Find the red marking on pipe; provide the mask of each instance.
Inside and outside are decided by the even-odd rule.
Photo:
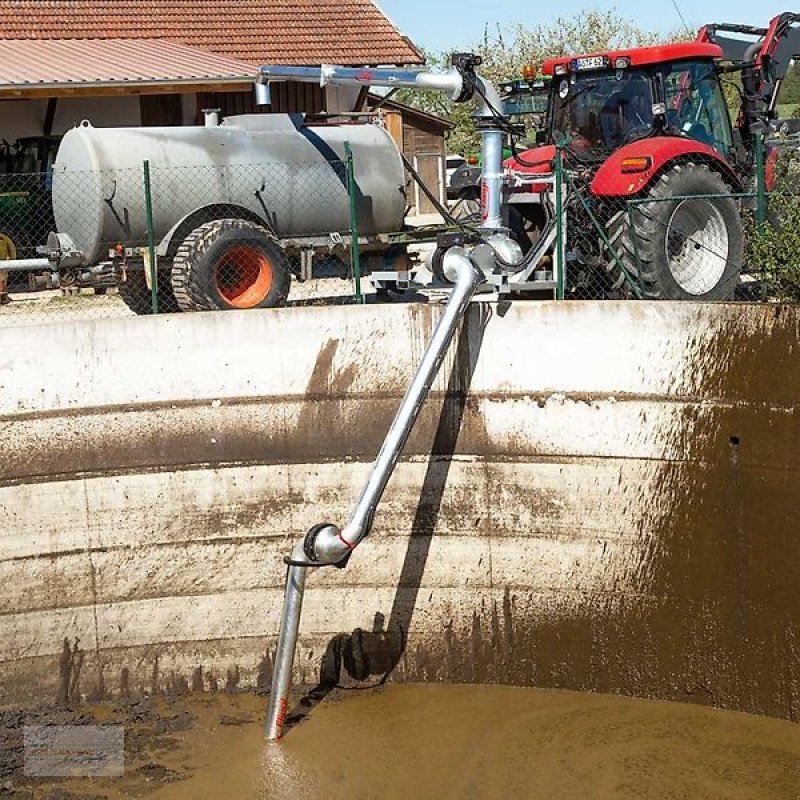
[[[283,739],[283,730],[288,710],[288,700],[284,697],[280,702],[279,707],[279,711],[276,718],[276,726],[278,731],[277,740]]]
[[[481,197],[480,201],[481,209],[481,216],[483,221],[488,220],[489,189],[488,182],[484,180],[481,185]]]
[[[339,540],[350,550],[354,550],[356,546],[356,545],[353,544],[344,539],[340,532],[338,535]]]

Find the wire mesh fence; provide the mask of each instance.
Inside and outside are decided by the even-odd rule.
[[[565,246],[565,299],[643,299],[776,301],[799,300],[798,257],[800,239],[800,161],[797,149],[788,146],[774,149],[770,161],[743,187],[732,170],[728,171],[717,161],[689,156],[671,161],[667,168],[654,173],[650,156],[632,157],[621,163],[625,184],[620,191],[619,170],[610,176],[566,149],[564,153],[565,212],[567,232]]]
[[[50,318],[91,318],[188,311],[272,307],[292,303],[361,301],[360,270],[362,258],[386,248],[379,233],[402,228],[406,208],[401,194],[377,206],[359,190],[359,177],[352,159],[316,163],[271,163],[197,167],[162,167],[143,163],[140,168],[0,175],[0,326],[45,322]]]
[[[51,319],[77,319],[305,304],[361,302],[371,285],[361,276],[393,264],[408,268],[409,246],[393,236],[406,226],[403,191],[365,192],[362,169],[373,174],[377,165],[356,165],[351,157],[314,163],[232,164],[221,166],[167,167],[145,163],[137,168],[0,175],[0,326],[43,323]],[[714,163],[687,157],[654,174],[646,156],[623,163],[624,192],[606,187],[600,165],[566,148],[560,150],[562,167],[548,185],[548,219],[558,221],[558,235],[545,258],[558,276],[556,296],[565,299],[671,299],[777,301],[800,300],[800,150],[787,140],[778,143],[766,165],[755,165],[755,178],[745,187]],[[535,245],[536,215],[529,214],[521,233]],[[480,226],[480,210],[470,224]]]

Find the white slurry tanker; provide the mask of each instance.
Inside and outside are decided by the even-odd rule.
[[[285,302],[291,278],[290,255],[343,253],[352,222],[347,166],[349,146],[354,172],[355,202],[361,250],[379,254],[391,248],[383,235],[403,229],[406,179],[401,156],[389,133],[378,124],[306,125],[300,115],[256,114],[229,117],[220,125],[160,128],[93,128],[87,121],[65,134],[53,169],[52,204],[58,233],[50,235],[48,259],[38,259],[40,267],[79,272],[110,259],[116,264],[119,289],[123,299],[136,313],[151,313],[151,277],[157,274],[159,311],[278,307]],[[143,162],[148,162],[152,198],[151,221],[149,225]],[[158,269],[151,269],[146,248],[152,229]]]

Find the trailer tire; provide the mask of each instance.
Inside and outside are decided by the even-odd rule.
[[[185,311],[226,310],[282,307],[286,303],[291,283],[291,267],[289,259],[276,238],[266,228],[242,219],[221,219],[203,224],[188,235],[178,249],[172,265],[172,285],[179,307]]]
[[[725,300],[733,298],[742,268],[744,252],[744,231],[739,208],[733,197],[708,198],[707,195],[728,195],[733,191],[720,175],[705,164],[675,165],[653,183],[642,201],[614,216],[608,226],[609,240],[621,264],[611,253],[607,253],[607,265],[613,292],[618,291],[624,296],[632,295],[651,300]],[[696,200],[691,195],[703,195]]]
[[[151,290],[148,286],[143,270],[128,270],[125,281],[120,281],[117,286],[119,296],[128,308],[138,315],[152,315],[152,295]],[[157,278],[157,291],[159,313],[176,313],[181,311],[173,292],[169,271],[159,270]],[[95,293],[99,292],[95,288]]]

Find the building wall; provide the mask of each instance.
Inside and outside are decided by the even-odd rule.
[[[220,108],[223,116],[248,113],[257,113],[263,110],[256,106],[252,92],[227,92],[217,93],[148,95],[144,96],[59,98],[52,134],[62,134],[87,118],[96,127],[111,127],[138,126],[144,124],[191,125],[203,123],[201,111],[205,108]],[[314,85],[283,83],[273,88],[273,113],[302,112],[315,114],[326,110],[331,113],[352,111],[360,94],[358,88],[343,87],[326,90]],[[0,100],[0,138],[12,142],[19,137],[43,135],[48,101],[43,99]]]
[[[124,97],[74,98],[59,98],[58,105],[52,133],[61,135],[85,119],[90,120],[95,127],[124,126],[138,126],[141,122],[140,99],[137,95]],[[41,135],[43,132],[48,100],[44,99],[0,100],[0,137],[10,141],[25,136]]]
[[[303,112],[311,114],[317,114],[326,110],[326,90],[316,85],[286,82],[277,84],[272,87],[272,106],[268,108],[256,106],[254,92],[235,93],[227,92],[198,94],[198,109],[209,108],[219,108],[223,117],[239,114],[264,113],[288,113]]]
[[[445,176],[446,146],[444,131],[440,128],[407,118],[403,126],[403,153],[420,175],[426,185],[442,204],[446,204],[446,180]],[[419,214],[435,213],[436,209],[419,187],[417,183],[413,181],[408,201],[413,204]]]

